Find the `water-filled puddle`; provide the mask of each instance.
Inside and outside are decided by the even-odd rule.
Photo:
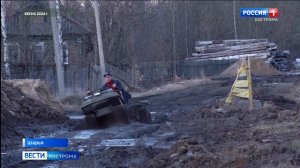
[[[144,137],[143,142],[146,147],[153,146],[155,146],[153,145],[159,141],[155,138],[145,138]]]
[[[99,132],[99,130],[85,130],[80,132],[74,136],[74,139],[88,139],[93,135]]]
[[[109,140],[104,140],[101,142],[101,146],[102,145],[109,147],[121,147],[134,146],[136,144],[137,140],[135,139],[111,139]]]
[[[158,135],[161,137],[173,136],[175,133],[176,132],[167,132],[162,134]]]
[[[67,117],[74,120],[81,120],[85,118],[85,115],[71,115]]]
[[[48,164],[42,167],[43,168],[59,168],[59,165],[58,164],[54,164],[50,163],[52,164]]]

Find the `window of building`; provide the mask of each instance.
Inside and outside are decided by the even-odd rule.
[[[69,65],[69,60],[68,57],[69,59],[68,54],[69,54],[68,51],[68,43],[67,42],[63,42],[63,47],[62,45],[63,53],[63,64],[67,65],[68,63]]]
[[[8,51],[7,55],[8,53],[9,62],[17,64],[18,63],[21,61],[20,58],[20,45],[16,42],[14,43],[8,43],[8,48],[7,53]]]
[[[48,19],[48,18],[47,14],[46,16],[43,16],[44,22],[45,23],[47,23]]]
[[[37,42],[39,43],[34,43],[32,47],[32,63],[42,63],[44,58],[45,48],[45,42]]]
[[[19,24],[19,18],[18,17],[20,16],[16,15],[13,20],[13,25],[11,26],[18,26]]]
[[[37,17],[33,17],[35,16],[31,17],[31,22],[34,24],[39,24],[43,23],[44,19],[43,21],[44,17],[43,16]]]

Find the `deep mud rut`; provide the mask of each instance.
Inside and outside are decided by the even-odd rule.
[[[13,147],[2,150],[1,161],[5,163],[5,167],[47,167],[51,168],[62,167],[258,167],[280,167],[280,164],[295,167],[300,166],[300,139],[299,108],[299,102],[291,101],[279,97],[280,92],[264,92],[257,97],[278,104],[278,107],[249,113],[238,110],[224,111],[220,110],[223,101],[230,89],[231,83],[225,80],[209,82],[170,92],[132,99],[130,103],[146,103],[146,108],[151,113],[153,124],[144,124],[133,122],[127,125],[119,125],[104,129],[87,128],[83,114],[69,113],[69,120],[61,124],[41,126],[46,130],[44,134],[34,135],[34,137],[63,137],[69,139],[69,148],[56,150],[78,150],[81,154],[79,161],[21,161],[21,147]],[[260,84],[254,86],[254,90],[264,90],[263,87],[278,81],[260,79]],[[294,86],[299,84],[299,78],[284,80],[280,79],[279,83],[289,83]],[[119,146],[108,146],[112,143],[116,144],[118,140]],[[193,150],[198,149],[201,145],[201,152]]]

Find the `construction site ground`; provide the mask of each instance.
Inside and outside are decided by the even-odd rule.
[[[143,103],[152,116],[153,124],[145,124],[134,122],[127,125],[118,125],[105,129],[89,128],[81,111],[66,111],[63,117],[52,117],[50,121],[33,117],[21,118],[16,121],[20,124],[8,124],[4,122],[12,122],[13,115],[5,115],[5,120],[1,120],[1,126],[6,126],[4,131],[1,127],[1,141],[3,136],[6,143],[1,143],[1,167],[47,167],[51,168],[62,167],[151,167],[155,168],[160,167],[254,167],[300,167],[300,76],[278,76],[253,78],[254,99],[261,103],[262,108],[250,111],[242,110],[236,106],[224,106],[224,101],[232,86],[233,78],[197,80],[187,80],[178,82],[143,93],[133,93],[134,97],[130,100],[130,104]],[[21,147],[23,137],[60,137],[69,139],[69,149],[54,148],[44,150],[75,150],[80,152],[80,159],[72,161],[22,161],[21,153],[25,148]],[[2,92],[8,91],[11,86],[1,89],[1,103],[2,101]],[[36,112],[45,113],[44,108],[36,108]],[[120,144],[114,147],[110,144]],[[12,92],[6,94],[20,94]],[[38,150],[40,149],[25,149],[28,150]]]

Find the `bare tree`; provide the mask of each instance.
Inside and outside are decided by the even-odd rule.
[[[3,40],[3,53],[4,65],[5,79],[9,79],[11,78],[10,67],[9,61],[8,48],[7,38],[6,21],[6,1],[1,1],[1,29]]]
[[[175,28],[175,3],[173,0],[172,5],[172,30],[173,50],[173,75],[174,78],[177,78],[177,64],[176,49],[176,43]]]
[[[63,61],[63,40],[62,36],[63,38],[62,29],[62,20],[60,12],[60,8],[59,4],[60,5],[58,0],[55,0],[56,6],[56,10],[57,22],[58,30],[57,28],[58,32],[59,47],[60,49],[59,48],[60,52],[61,58]]]
[[[233,13],[234,27],[234,34],[236,40],[237,38],[237,33],[236,20],[236,11],[235,0],[233,0]]]
[[[189,52],[188,47],[189,49],[188,44],[188,12],[187,1],[185,1],[185,9],[186,7],[185,12],[185,34],[186,38],[185,42],[186,48],[186,58],[190,57],[189,56]]]

